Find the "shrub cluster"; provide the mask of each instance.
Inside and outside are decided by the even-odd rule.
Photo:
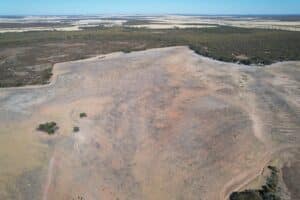
[[[55,122],[46,122],[48,123],[40,124],[37,129],[39,131],[40,131],[48,133],[50,135],[54,134],[59,128]]]

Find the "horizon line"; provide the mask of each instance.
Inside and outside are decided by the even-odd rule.
[[[235,13],[227,14],[207,14],[187,13],[143,13],[145,14],[137,13],[101,13],[103,14],[97,13],[92,13],[78,14],[80,13],[74,14],[62,14],[56,13],[58,14],[0,14],[0,17],[7,16],[94,16],[109,15],[132,16],[136,15],[137,16],[150,16],[169,15],[174,15],[193,16],[300,16],[300,12],[299,14],[295,13],[260,13],[254,14],[256,13],[244,14],[239,14]]]

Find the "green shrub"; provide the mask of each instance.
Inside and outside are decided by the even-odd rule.
[[[59,128],[55,122],[46,122],[48,123],[40,124],[37,129],[39,131],[40,131],[48,133],[50,135],[54,134]]]
[[[84,113],[80,113],[80,118],[84,118],[87,117],[87,114],[83,112]]]
[[[238,61],[242,64],[246,65],[250,65],[251,64],[251,60],[247,59],[243,60]]]
[[[80,130],[80,128],[76,126],[74,127],[73,128],[73,132],[79,132]]]
[[[123,49],[122,52],[125,53],[131,53],[131,50],[129,49]]]

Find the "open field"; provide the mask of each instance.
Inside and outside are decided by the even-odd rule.
[[[148,16],[140,19],[140,22],[136,24],[127,23],[129,27],[142,27],[151,29],[172,28],[176,27],[179,28],[194,28],[218,26],[227,26],[245,28],[254,28],[276,30],[300,31],[300,18],[298,15],[294,16],[231,16],[203,16],[191,15],[187,16],[183,15],[168,15],[166,16]],[[129,22],[133,21],[138,22],[138,20],[134,20],[128,19]]]
[[[63,30],[67,31],[78,30],[82,30],[82,28],[93,26],[99,26],[110,27],[114,26],[123,27],[142,27],[150,29],[165,29],[177,27],[178,28],[202,28],[216,26],[226,26],[246,28],[255,28],[277,30],[300,31],[300,15],[294,15],[236,15],[215,16],[209,15],[163,15],[145,16],[141,15],[127,16],[102,15],[88,16],[76,15],[78,16],[15,16],[17,17],[0,16],[0,32],[15,32],[34,31],[38,31],[35,24],[40,24],[40,29],[45,30],[53,30],[54,24],[58,24],[61,28],[55,30]],[[9,24],[10,26],[5,26],[5,24]]]
[[[215,59],[230,62],[238,62],[246,64],[264,65],[279,61],[300,60],[300,35],[296,32],[274,30],[252,29],[236,28],[220,26],[214,28],[192,29],[166,29],[154,30],[131,28],[114,27],[108,28],[102,27],[86,28],[81,31],[66,32],[54,31],[31,32],[17,33],[6,33],[0,34],[0,87],[7,87],[48,83],[51,73],[52,65],[56,63],[90,57],[95,55],[121,51],[127,52],[152,48],[165,47],[177,45],[186,45],[199,54],[214,58]],[[137,24],[140,22],[132,21],[131,24]]]
[[[198,199],[213,200],[228,199],[231,192],[259,188],[266,180],[268,164],[278,168],[278,195],[285,199],[297,200],[300,192],[296,187],[300,179],[298,169],[300,158],[300,91],[300,63],[296,61],[278,63],[263,67],[240,65],[222,62],[200,56],[185,46],[181,46],[126,53],[116,53],[94,57],[89,59],[55,64],[50,85],[0,89],[0,199],[27,200],[77,199],[134,200]],[[29,33],[21,36],[25,40],[6,42],[12,48],[20,44],[44,43],[42,33]],[[47,122],[55,122],[59,128],[52,136],[37,130],[37,126]],[[139,40],[145,33],[128,30]],[[51,33],[57,47],[59,35]],[[73,41],[83,36],[72,33]],[[115,36],[116,40],[120,42],[124,35]],[[286,34],[286,32],[269,32],[273,34]],[[74,133],[74,127],[80,127],[78,131]],[[245,31],[245,37],[249,37],[249,32]],[[77,42],[77,48],[81,49],[81,44]],[[47,39],[47,44],[50,50],[51,45]],[[168,36],[172,39],[172,31]],[[60,42],[65,47],[66,43]]]

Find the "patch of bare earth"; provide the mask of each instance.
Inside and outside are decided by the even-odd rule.
[[[283,158],[282,163],[287,163],[299,158],[299,154],[294,154],[296,148],[299,148],[299,98],[299,63],[295,62],[282,63],[263,68],[244,66],[215,61],[197,55],[186,47],[174,47],[123,54],[112,54],[85,60],[56,64],[53,71],[54,75],[50,85],[19,88],[0,89],[0,199],[71,199],[79,197],[86,199],[163,199],[204,199],[215,200],[228,198],[231,192],[242,189],[262,174],[262,170],[273,160],[280,159],[279,154],[290,155]],[[35,131],[38,124],[54,120],[59,126],[58,132],[51,136]],[[285,183],[292,196],[298,194],[293,185],[295,179],[289,179]],[[283,178],[290,177],[295,172],[294,164],[284,168]],[[79,118],[81,112],[88,113],[86,118]],[[81,127],[77,133],[73,132],[73,126]]]

